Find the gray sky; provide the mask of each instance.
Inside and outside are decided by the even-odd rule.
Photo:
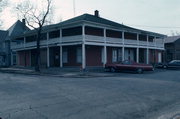
[[[76,12],[76,16],[78,16],[85,13],[94,14],[94,10],[96,10],[96,9],[100,11],[100,16],[107,19],[120,23],[134,27],[150,31],[161,33],[168,35],[172,35],[172,32],[180,34],[180,0],[75,0]],[[55,11],[54,14],[54,18],[56,23],[60,21],[60,19],[65,20],[74,17],[73,10],[73,0],[54,0],[54,7]],[[8,8],[3,12],[6,13],[0,17],[3,18],[5,24],[4,25],[5,30],[17,20],[16,15],[11,12],[10,13]],[[24,0],[11,0],[14,5],[14,2],[22,1]]]

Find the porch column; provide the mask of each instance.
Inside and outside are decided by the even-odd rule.
[[[139,63],[139,48],[137,48],[136,51],[136,62]]]
[[[84,70],[86,67],[86,57],[85,44],[83,42],[82,47],[82,69]]]
[[[50,62],[49,51],[49,47],[47,47],[47,65],[48,69],[50,66]]]
[[[13,64],[13,51],[11,51],[11,67]]]
[[[124,54],[125,50],[124,45],[122,48],[122,61],[124,61],[125,57],[124,56],[125,52]]]
[[[63,50],[62,46],[60,46],[60,66],[62,69],[63,65],[63,60],[62,62],[63,58],[63,56],[62,52],[63,54],[62,50]]]
[[[108,47],[104,46],[104,56],[103,65],[105,68],[105,64],[107,63],[107,48]]]
[[[125,45],[124,41],[125,43],[124,34],[124,30],[122,33],[122,44],[123,42],[122,51],[122,61],[124,61],[125,57],[124,55],[125,53],[124,54],[125,50],[124,43]]]
[[[146,51],[146,63],[149,64],[149,48],[147,48]]]

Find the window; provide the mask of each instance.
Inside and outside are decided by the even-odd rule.
[[[26,42],[31,42],[36,41],[36,37],[37,39],[36,35],[32,35],[34,36],[27,36],[26,38]]]
[[[148,38],[149,42],[153,42],[154,36],[149,36],[149,40]]]
[[[55,30],[57,31],[53,31],[49,32],[49,39],[57,38],[60,37],[60,30]]]
[[[139,36],[139,40],[142,41],[147,41],[147,35],[141,34]]]
[[[117,51],[118,50],[114,49],[112,51],[112,62],[117,62],[118,57],[117,56]]]
[[[63,63],[68,63],[68,52],[66,47],[64,50],[63,48]]]
[[[104,36],[104,30],[100,28],[91,27],[89,26],[85,26],[85,34],[90,35],[100,36]]]
[[[128,32],[125,32],[124,35],[125,40],[126,39],[137,40],[137,34]]]
[[[106,31],[106,35],[107,37],[116,38],[122,38],[122,32],[121,31],[107,30]]]
[[[77,48],[76,54],[77,58],[76,56],[77,60],[76,58],[77,62],[78,63],[82,63],[82,49],[81,48]]]
[[[47,40],[47,33],[42,33],[41,36],[40,40]]]
[[[78,26],[80,27],[76,27],[64,29],[62,31],[62,35],[63,37],[67,36],[71,36],[82,35],[82,26]]]
[[[120,49],[118,49],[118,62],[122,61],[122,50]]]

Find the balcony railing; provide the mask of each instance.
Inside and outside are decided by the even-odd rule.
[[[85,35],[85,41],[94,42],[104,43],[105,42],[104,37],[99,36]]]
[[[41,46],[44,45],[57,44],[64,43],[81,42],[83,40],[83,36],[82,35],[79,35],[75,36],[70,36],[59,38],[55,38],[47,40],[44,40],[40,41],[40,44]],[[98,43],[116,44],[123,44],[123,39],[119,38],[114,38],[106,37],[106,38],[102,36],[85,35],[85,41],[89,42]],[[133,45],[139,47],[137,46],[142,46],[147,47],[147,46],[151,47],[164,48],[164,44],[162,38],[160,41],[159,39],[157,40],[156,38],[155,42],[140,41],[136,40],[128,39],[124,39],[124,44],[127,45]],[[11,44],[11,48],[14,49],[18,49],[25,48],[34,47],[36,46],[36,42],[35,41],[33,42],[29,42],[24,44],[23,41],[21,44],[17,44],[15,43]]]
[[[116,44],[117,43],[121,43],[122,44],[123,43],[123,39],[119,38],[114,38],[106,37],[106,43],[112,43]]]
[[[74,36],[62,37],[62,43],[73,42],[77,42],[82,41],[82,35],[76,35],[78,36]]]
[[[133,45],[137,45],[138,44],[137,40],[135,40],[125,39],[124,42],[124,44]]]
[[[25,43],[25,47],[32,47],[36,46],[36,41],[32,42]]]
[[[139,41],[139,45],[142,46],[147,46],[147,44],[148,46],[147,41]]]
[[[54,39],[50,39],[46,42],[49,44],[55,44],[60,42],[60,38],[52,38]]]

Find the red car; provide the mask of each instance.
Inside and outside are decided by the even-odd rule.
[[[153,71],[154,69],[152,65],[145,64],[139,63],[137,63],[133,61],[126,60],[120,63],[116,63],[106,64],[105,67],[106,72],[107,70],[112,72],[119,71],[136,71],[138,73],[143,73],[143,71]]]

